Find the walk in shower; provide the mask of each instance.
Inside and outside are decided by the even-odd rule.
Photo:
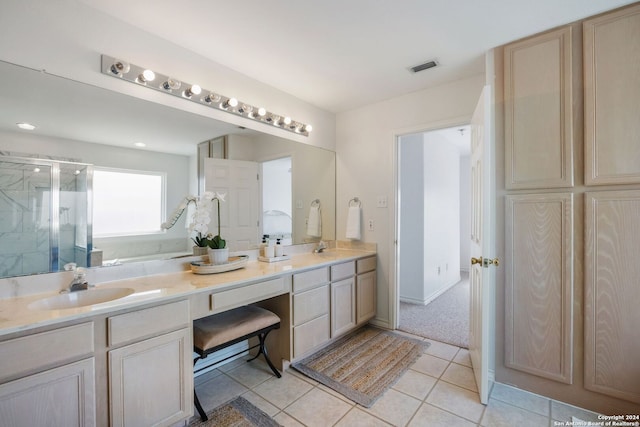
[[[92,165],[43,159],[0,156],[0,278],[58,271],[62,270],[65,264],[73,262],[80,266],[90,266],[92,249],[91,204],[91,186],[93,171]]]

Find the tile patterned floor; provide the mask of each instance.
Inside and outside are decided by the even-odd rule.
[[[480,404],[468,350],[427,339],[431,344],[426,353],[418,359],[393,387],[389,390],[370,408],[365,408],[352,402],[341,395],[292,369],[285,371],[281,379],[275,378],[261,359],[246,364],[245,359],[239,359],[196,378],[196,388],[202,404],[207,412],[236,396],[241,395],[286,427],[293,426],[325,427],[426,426],[435,427],[439,426],[484,427],[519,426],[552,427],[555,421],[571,421],[572,416],[588,421],[597,421],[597,414],[501,384],[495,383],[488,406]]]

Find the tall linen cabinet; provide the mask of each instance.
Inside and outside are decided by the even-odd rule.
[[[640,250],[640,58],[640,4],[632,5],[505,45],[495,50],[497,165],[504,159],[504,174],[497,173],[499,223],[504,225],[497,238],[503,245],[504,269],[498,279],[496,380],[606,414],[640,413],[640,263],[637,255]]]

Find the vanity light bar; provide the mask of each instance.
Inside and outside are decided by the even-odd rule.
[[[195,84],[190,84],[176,79],[103,54],[101,58],[101,73],[133,83],[176,96],[203,105],[240,116],[298,134],[308,136],[312,129],[311,125],[292,120],[290,117],[278,115],[268,111],[261,107],[257,107],[232,97],[228,97],[205,89]]]

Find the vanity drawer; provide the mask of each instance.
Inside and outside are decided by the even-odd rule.
[[[329,313],[329,284],[300,293],[293,295],[293,322],[294,326],[299,325],[322,315],[325,315]]]
[[[234,289],[211,294],[210,297],[211,311],[220,311],[252,303],[289,292],[289,277],[282,277],[241,287]]]
[[[341,264],[331,266],[331,281],[335,281],[343,279],[350,277],[354,275],[356,270],[355,267],[355,261],[346,262]]]
[[[373,256],[357,260],[357,273],[359,274],[375,270],[377,265],[376,258],[376,256]]]
[[[177,302],[153,307],[111,317],[107,319],[108,346],[113,346],[144,337],[157,335],[161,333],[190,325],[189,304],[187,300]]]
[[[293,292],[295,293],[310,289],[329,282],[329,271],[328,267],[324,267],[300,273],[294,274],[293,277]]]
[[[328,314],[293,328],[294,352],[294,357],[297,358],[302,356],[311,350],[327,342],[330,337],[330,320]]]
[[[0,360],[2,364],[0,380],[36,371],[41,368],[55,366],[92,354],[94,350],[94,322],[88,322],[80,324],[17,338],[0,343]]]

